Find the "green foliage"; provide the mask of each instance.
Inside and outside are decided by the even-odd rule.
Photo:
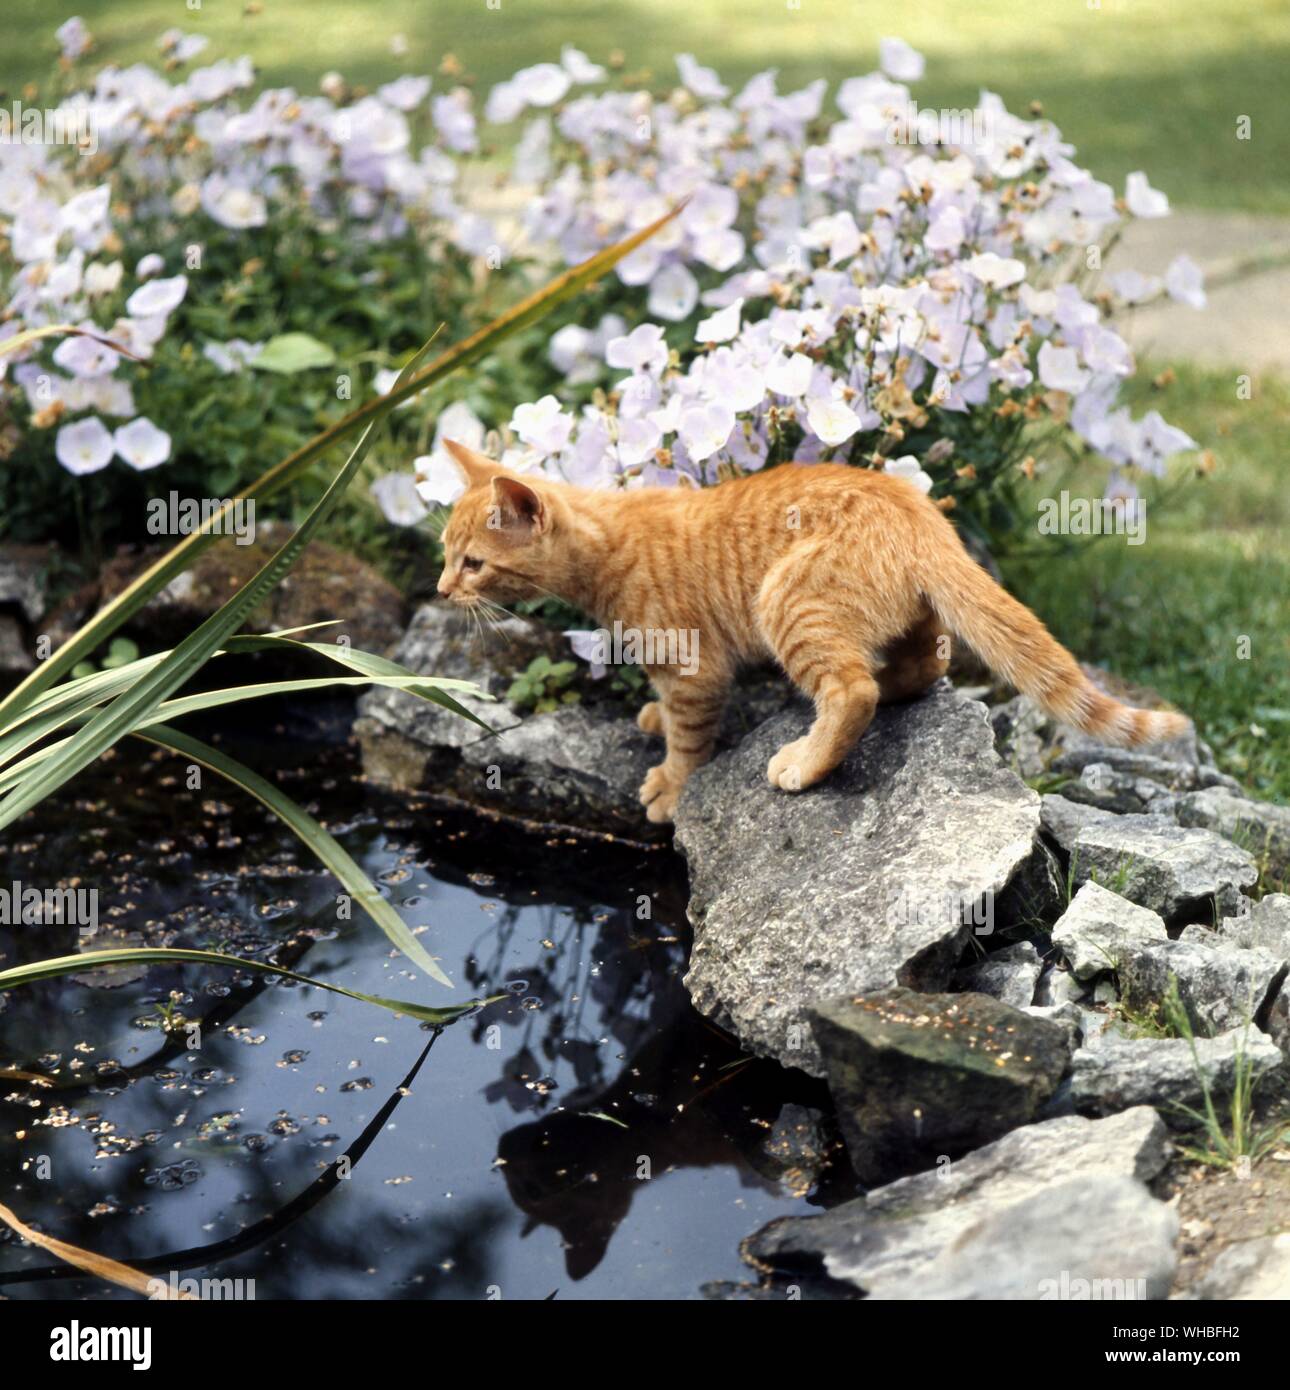
[[[119,636],[112,639],[107,652],[97,664],[91,660],[80,662],[73,668],[72,677],[77,678],[93,674],[95,670],[111,670],[126,666],[138,660],[140,654],[136,643],[128,638]]]
[[[544,654],[533,659],[528,666],[512,683],[507,692],[507,700],[518,707],[531,709],[538,713],[551,712],[565,704],[579,703],[581,696],[579,690],[572,687],[579,671],[578,662],[571,660],[553,662]]]

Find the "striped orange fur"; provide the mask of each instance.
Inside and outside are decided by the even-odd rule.
[[[646,667],[659,698],[640,711],[641,728],[666,737],[666,756],[646,777],[640,796],[652,821],[669,821],[687,777],[709,758],[730,683],[740,665],[772,657],[816,706],[816,718],[808,734],[778,750],[767,767],[771,783],[790,792],[812,786],[838,765],[883,702],[912,698],[926,689],[948,666],[950,635],[963,639],[995,671],[1059,719],[1110,744],[1125,746],[1175,737],[1191,728],[1183,715],[1129,708],[1099,691],[1037,617],[1000,587],[966,552],[953,526],[930,500],[905,479],[840,465],[785,465],[710,488],[584,489],[537,476],[512,474],[487,457],[450,442],[467,483],[444,532],[445,564],[438,591],[463,605],[553,593],[577,606],[606,628],[621,622],[623,630],[697,633],[698,660],[691,674],[663,661]]]

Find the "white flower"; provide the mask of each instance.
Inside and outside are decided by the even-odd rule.
[[[119,260],[108,264],[94,262],[86,267],[84,278],[85,291],[91,298],[114,292],[120,285],[123,275],[123,264]]]
[[[115,452],[127,463],[138,471],[145,471],[158,466],[169,458],[171,450],[171,437],[152,423],[147,417],[141,416],[115,430],[113,437]]]
[[[430,77],[406,75],[378,88],[377,96],[386,104],[404,112],[411,111],[421,104],[431,89],[432,81]]]
[[[1044,386],[1051,389],[1077,394],[1089,383],[1089,373],[1079,367],[1075,349],[1067,347],[1055,347],[1051,342],[1044,342],[1039,350],[1038,358],[1039,377]]]
[[[550,393],[537,402],[517,406],[510,422],[510,427],[522,441],[547,456],[559,453],[567,444],[573,428],[573,419],[562,411],[558,399]]]
[[[209,341],[202,347],[203,356],[225,374],[233,374],[241,371],[258,356],[263,349],[263,344],[253,343],[243,339],[236,338],[223,343]]]
[[[722,448],[726,443],[735,425],[735,414],[726,407],[713,403],[692,407],[682,412],[678,434],[693,462],[701,462]]]
[[[651,316],[675,322],[686,318],[697,305],[699,288],[694,276],[683,263],[677,262],[663,268],[651,282],[647,308]]]
[[[126,312],[134,318],[148,318],[169,315],[185,297],[188,285],[187,277],[180,275],[175,277],[154,279],[136,289],[126,302]]]
[[[881,38],[879,44],[880,66],[886,74],[897,81],[904,82],[917,81],[923,76],[925,65],[924,56],[911,47],[908,43],[897,37]]]
[[[581,660],[588,663],[591,668],[589,674],[592,679],[602,679],[607,671],[604,633],[599,630],[565,630],[562,635],[566,637],[574,654]]]
[[[700,321],[695,332],[696,341],[700,343],[717,343],[729,341],[738,334],[740,326],[740,318],[744,301],[741,297],[708,318]]]
[[[992,252],[984,252],[962,262],[963,269],[980,282],[998,289],[1005,288],[1020,282],[1025,279],[1025,266],[1023,262],[1014,258],[1003,258]]]
[[[74,195],[60,209],[60,225],[62,230],[70,232],[78,245],[84,245],[90,250],[89,243],[100,244],[107,229],[110,188],[106,183],[95,188],[85,190]]]
[[[699,65],[692,54],[677,54],[676,61],[682,84],[695,96],[702,100],[720,100],[729,94],[729,88],[722,84],[713,69]]]
[[[398,526],[414,526],[429,514],[429,510],[420,496],[415,476],[405,473],[391,473],[382,476],[371,485],[371,491],[387,521]]]
[[[883,471],[893,476],[904,478],[911,482],[924,493],[929,493],[933,485],[933,479],[921,467],[919,460],[914,455],[907,455],[899,458],[886,460]]]
[[[414,458],[413,465],[417,492],[423,501],[431,505],[450,505],[466,491],[466,483],[458,467],[446,450],[437,450],[433,454]]]
[[[1136,270],[1130,269],[1118,272],[1110,277],[1110,285],[1113,292],[1125,302],[1131,304],[1141,303],[1154,297],[1161,289],[1161,280],[1157,277],[1145,276]]]
[[[94,338],[86,335],[64,337],[53,353],[53,362],[62,369],[80,377],[92,377],[112,372],[118,360],[118,356],[113,350]],[[95,332],[94,325],[88,323],[85,328]]]
[[[73,16],[56,29],[55,36],[59,42],[63,57],[70,59],[75,59],[85,52],[91,41],[90,34],[80,16]]]
[[[435,442],[437,449],[444,439],[451,439],[475,451],[482,451],[486,433],[485,426],[465,401],[458,401],[451,404],[441,412],[436,423]]]
[[[567,44],[562,47],[561,63],[572,82],[580,84],[599,83],[607,77],[605,68],[590,61],[585,53]]]
[[[230,229],[241,230],[266,225],[268,218],[267,202],[262,195],[248,188],[231,184],[220,174],[212,174],[202,184],[202,205],[213,220]]]
[[[808,403],[807,418],[811,431],[825,444],[831,446],[841,445],[861,428],[861,418],[842,401],[817,396]]]
[[[767,368],[766,381],[767,388],[778,394],[791,397],[801,397],[809,388],[814,368],[812,360],[803,353],[795,353],[787,357],[778,353]]]
[[[653,375],[659,375],[667,365],[668,349],[663,337],[663,330],[657,325],[646,323],[640,325],[628,335],[613,338],[607,343],[605,357],[607,365],[633,372],[646,371]]]
[[[556,104],[566,95],[571,84],[571,76],[567,70],[554,63],[540,63],[516,72],[510,81],[512,87],[527,105],[548,107]]]
[[[1165,274],[1165,286],[1171,298],[1199,310],[1206,307],[1207,299],[1204,287],[1203,271],[1183,253],[1172,261]]]
[[[112,435],[97,417],[93,416],[61,427],[56,435],[55,454],[62,466],[75,475],[83,475],[99,471],[110,463],[114,450]]]
[[[1125,198],[1130,212],[1135,216],[1143,219],[1164,217],[1169,214],[1169,201],[1167,195],[1151,187],[1145,173],[1140,171],[1127,174]]]

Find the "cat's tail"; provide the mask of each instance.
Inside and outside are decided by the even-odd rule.
[[[1112,746],[1130,746],[1176,738],[1191,731],[1191,721],[1181,714],[1130,707],[1103,693],[1088,679],[1073,656],[1054,639],[1040,619],[1008,593],[964,550],[956,535],[940,546],[925,578],[925,592],[937,617],[951,634],[962,639],[997,673],[1059,720]]]

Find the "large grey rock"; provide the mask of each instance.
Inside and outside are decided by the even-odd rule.
[[[1186,927],[1183,939],[1159,941],[1124,955],[1117,974],[1123,1003],[1136,1012],[1161,1006],[1172,980],[1176,980],[1179,1000],[1195,1033],[1206,1037],[1234,1029],[1253,1021],[1262,1022],[1267,1007],[1284,981],[1289,967],[1284,959],[1260,949],[1238,947],[1202,927]]]
[[[956,1156],[1031,1121],[1056,1089],[1069,1061],[1068,1034],[1060,1025],[1029,1015],[982,993],[924,994],[898,987],[879,993],[828,1001],[811,1012],[815,1037],[822,1053],[841,1128],[858,1178],[868,1185],[933,1165],[944,1156]]]
[[[1052,941],[1065,955],[1077,980],[1086,981],[1101,973],[1116,969],[1129,952],[1154,942],[1168,940],[1164,922],[1158,914],[1090,881],[1083,885],[1052,929]]]
[[[1197,1038],[1193,1043],[1181,1038],[1135,1038],[1103,1037],[1095,1047],[1080,1048],[1072,1057],[1071,1098],[1077,1110],[1089,1115],[1103,1115],[1147,1104],[1163,1108],[1170,1121],[1186,1127],[1186,1120],[1174,1107],[1196,1107],[1203,1103],[1202,1075],[1216,1100],[1229,1097],[1235,1085],[1239,1061],[1247,1059],[1256,1081],[1275,1069],[1282,1061],[1280,1049],[1256,1028],[1236,1028],[1212,1038]]]
[[[1203,1300],[1290,1300],[1290,1232],[1243,1241],[1228,1246],[1219,1253],[1209,1270],[1192,1290],[1192,1297]]]
[[[1219,939],[1238,947],[1262,950],[1290,964],[1290,894],[1269,894],[1256,902],[1242,901],[1240,914],[1221,921],[1217,932]],[[1287,976],[1266,1007],[1262,1025],[1286,1055],[1290,1058],[1290,975]]]
[[[1290,871],[1290,808],[1271,803],[1248,799],[1222,787],[1208,787],[1178,797],[1174,812],[1179,824],[1210,829],[1241,845],[1275,878],[1285,878]]]
[[[955,1162],[886,1185],[819,1216],[780,1218],[744,1242],[742,1254],[757,1270],[791,1275],[821,1273],[875,1295],[915,1287],[942,1255],[986,1219],[1032,1199],[1042,1199],[1058,1177],[1115,1178],[1148,1182],[1160,1172],[1168,1155],[1168,1130],[1152,1109],[1140,1108],[1102,1120],[1065,1116],[1023,1127]]]
[[[986,955],[973,964],[958,971],[954,979],[954,988],[985,994],[1017,1008],[1029,1006],[1034,1000],[1037,983],[1044,965],[1033,943],[1021,941]]]
[[[0,612],[0,678],[25,675],[35,667],[35,660],[28,647],[20,621],[11,614]]]
[[[1171,815],[1178,796],[1150,778],[1116,770],[1107,763],[1096,762],[1085,765],[1080,774],[1062,785],[1060,795],[1066,799],[1119,814],[1144,813]]]
[[[12,608],[29,624],[36,624],[45,610],[47,574],[54,556],[51,547],[10,543],[0,544],[0,609]]]
[[[736,1035],[747,1049],[821,1076],[824,1067],[807,1018],[810,1008],[831,997],[862,994],[903,984],[915,989],[938,990],[947,984],[973,926],[962,918],[997,895],[1033,853],[1039,798],[999,764],[985,707],[962,699],[944,681],[920,701],[880,709],[874,723],[832,776],[801,794],[786,794],[768,785],[765,766],[778,747],[806,732],[810,716],[786,713],[769,721],[693,776],[677,807],[676,842],[688,860],[695,941],[686,983],[697,1008]]]
[[[887,1283],[870,1296],[888,1300],[1137,1300],[1166,1298],[1176,1271],[1178,1219],[1174,1209],[1152,1196],[1143,1184],[1129,1177],[1078,1175],[985,1217],[950,1245],[917,1278]]]
[[[1213,919],[1215,905],[1221,915],[1238,910],[1242,889],[1254,885],[1259,873],[1251,855],[1214,832],[1197,828],[1182,828],[1154,815],[1119,815],[1052,797],[1044,797],[1043,824],[1071,856],[1072,882],[1079,887],[1093,878],[1116,889],[1122,895],[1169,920],[1188,917]]]

